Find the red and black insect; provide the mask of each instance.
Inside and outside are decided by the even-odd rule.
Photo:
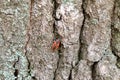
[[[57,28],[53,28],[55,29],[54,32],[54,37],[53,42],[51,47],[52,51],[58,50],[58,52],[61,48],[62,46],[62,42],[61,44],[63,37],[57,32]]]
[[[53,41],[52,47],[51,47],[53,51],[58,50],[60,47],[61,43],[60,39],[57,39]]]

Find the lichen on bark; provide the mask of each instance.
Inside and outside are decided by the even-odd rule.
[[[63,0],[0,0],[0,80],[120,80],[120,0]],[[52,51],[51,47],[53,43],[56,39],[60,39],[61,44],[58,49]]]
[[[0,44],[0,57],[1,61],[0,74],[1,75],[0,79],[3,80],[9,80],[22,79],[22,77],[26,77],[25,79],[27,80],[27,77],[29,79],[27,71],[28,71],[27,67],[28,63],[26,59],[26,57],[24,53],[24,45],[26,41],[25,40],[26,34],[26,30],[27,24],[29,20],[29,11],[28,13],[29,8],[29,4],[28,0],[20,0],[22,1],[12,0],[4,1],[1,0],[0,3],[0,34],[2,37],[0,39],[1,43]],[[19,60],[18,58],[19,56]]]

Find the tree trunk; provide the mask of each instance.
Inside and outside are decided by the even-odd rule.
[[[120,0],[0,0],[0,80],[120,80]]]

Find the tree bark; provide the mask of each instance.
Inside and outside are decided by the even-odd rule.
[[[120,80],[120,0],[0,0],[0,80]],[[60,45],[59,43],[60,40]]]

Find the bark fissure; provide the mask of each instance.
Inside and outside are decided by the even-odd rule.
[[[14,76],[16,77],[15,80],[19,80],[18,79],[19,70],[17,69],[15,69]]]
[[[61,38],[61,37],[57,31],[56,24],[55,23],[56,21],[60,21],[62,17],[61,15],[60,19],[56,18],[56,11],[60,4],[56,2],[58,1],[54,0],[53,1],[54,5],[53,12],[54,23],[53,24],[53,31],[54,37],[53,41],[57,39]],[[57,66],[54,73],[54,77],[53,80],[56,80],[56,76],[58,68],[59,68],[59,64],[61,57],[60,52],[61,54],[61,50],[62,49],[58,50],[58,57]],[[61,43],[61,45],[62,45],[62,44]],[[61,47],[61,46],[60,45],[60,47]]]
[[[71,63],[72,68],[71,66],[70,73],[68,79],[68,80],[72,80],[72,71],[74,68],[74,67]]]
[[[26,41],[25,50],[25,56],[27,60],[28,64],[28,74],[30,74],[30,62],[27,55],[28,50],[27,52],[27,46],[29,42],[30,38],[30,36],[31,35],[27,34],[28,38],[27,39],[29,40]]]
[[[115,51],[117,51],[114,47],[112,43],[113,42],[112,38],[113,39],[115,31],[116,31],[118,30],[114,28],[115,24],[114,21],[115,23],[115,11],[117,0],[114,1],[113,11],[112,9],[113,14],[112,12],[111,23],[111,38],[110,45],[112,53],[117,59],[116,65],[119,69],[119,65],[118,67],[117,64],[119,61],[119,57],[116,53]]]
[[[53,80],[56,80],[57,69],[58,69],[60,60],[60,54],[57,62],[57,68],[55,70],[54,75],[54,76]]]
[[[31,19],[32,15],[32,9],[34,1],[35,0],[31,0],[30,3],[30,10],[29,15],[30,13],[29,19],[29,23],[27,28],[27,32],[26,36],[27,38],[25,46],[25,56],[27,60],[28,64],[28,68],[27,66],[28,70],[28,75],[31,75],[31,67],[30,69],[31,64],[27,55],[28,52],[27,49],[30,39],[30,33],[31,27],[32,17]]]
[[[87,17],[89,18],[89,16],[86,12],[86,8],[87,4],[86,5],[87,0],[82,0],[82,7],[81,5],[83,15],[84,17],[81,28],[80,33],[79,40],[80,46],[78,56],[78,64],[80,60],[83,59],[84,59],[83,56],[82,51],[83,46],[84,48],[84,43],[82,41],[82,37],[84,29],[85,22]],[[91,76],[92,80],[95,80],[96,69],[95,71],[96,68],[95,68],[97,64],[103,57],[98,61],[96,62],[92,62],[94,63],[90,66],[91,70]]]
[[[85,0],[82,0],[82,5],[81,5],[83,17],[84,17],[83,20],[82,25],[80,30],[79,41],[80,44],[78,45],[80,45],[78,53],[78,60],[77,65],[79,62],[82,58],[82,51],[81,50],[83,46],[82,42],[82,38],[84,27],[85,22],[86,18],[86,14],[84,6],[85,6]]]
[[[19,61],[19,55],[18,58],[14,63],[13,66],[15,69],[14,76],[16,77],[15,80],[18,80],[18,77],[19,71],[20,70],[16,69],[16,65]]]
[[[95,80],[96,74],[96,65],[100,62],[98,61],[96,62],[94,62],[92,66],[91,64],[91,68],[92,74],[91,72],[92,80]]]
[[[60,4],[56,2],[58,1],[54,0],[53,1],[54,6],[53,11],[53,18],[57,21],[61,20],[61,17],[59,20],[56,16],[56,11]]]
[[[98,61],[94,62],[93,63],[91,66],[91,74],[92,80],[97,80],[95,79],[96,75],[96,68],[97,64],[101,61],[106,54],[103,54],[105,55],[101,57]]]
[[[17,61],[15,61],[15,63],[13,65],[14,69],[16,65],[19,61],[19,55]]]

